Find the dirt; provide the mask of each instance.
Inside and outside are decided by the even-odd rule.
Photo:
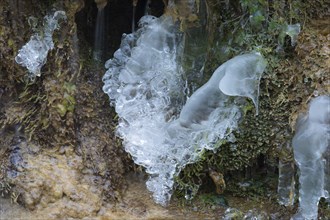
[[[86,185],[77,182],[71,177],[65,177],[66,181],[65,189],[69,188],[76,193],[68,196],[63,193],[63,198],[45,206],[39,205],[33,211],[11,202],[11,199],[1,199],[0,219],[97,219],[101,220],[120,219],[145,219],[149,220],[172,219],[220,219],[224,217],[225,213],[229,206],[216,204],[206,205],[197,198],[190,203],[184,203],[176,198],[173,198],[171,202],[167,207],[163,207],[154,203],[151,194],[146,188],[145,184],[146,178],[145,173],[133,174],[126,175],[126,179],[129,184],[126,190],[116,204],[106,203],[100,204],[98,199],[99,195],[94,193]],[[271,200],[226,196],[231,209],[231,213],[242,217],[251,213],[255,215],[264,216],[273,219],[289,219],[288,213],[293,213],[293,209],[282,207],[276,204]],[[77,201],[73,200],[72,195],[81,196]],[[64,176],[71,174],[64,168]],[[54,171],[62,169],[54,167]],[[60,178],[57,183],[61,182]],[[70,185],[75,182],[75,185]]]
[[[34,210],[30,210],[12,202],[10,199],[0,199],[1,207],[0,211],[1,215],[1,219],[65,219],[69,218],[78,219],[100,219],[104,220],[109,219],[190,219],[215,219],[223,213],[224,209],[222,208],[215,210],[208,210],[198,211],[195,207],[195,211],[191,210],[191,207],[180,207],[176,201],[175,201],[165,208],[154,203],[149,192],[147,190],[145,186],[145,179],[143,175],[131,175],[127,176],[130,183],[127,189],[123,195],[121,201],[115,205],[111,204],[104,204],[104,206],[100,207],[96,199],[96,195],[92,196],[90,191],[84,188],[83,184],[76,184],[74,188],[69,181],[75,181],[68,177],[66,177],[67,188],[76,189],[76,195],[79,195],[83,197],[84,202],[76,203],[64,195],[62,199],[50,204],[46,207],[39,206]],[[94,212],[95,208],[100,208],[96,213]],[[64,176],[68,174],[63,172]],[[56,170],[60,168],[53,168]],[[56,182],[62,182],[60,180]]]

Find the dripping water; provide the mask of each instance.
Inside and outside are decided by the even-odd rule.
[[[151,7],[150,9],[151,0],[147,0],[145,8],[145,11],[144,15],[151,15]]]
[[[132,19],[132,33],[135,32],[135,23],[136,9],[138,1],[139,0],[133,0],[133,4],[132,2],[133,6],[133,10]]]
[[[102,59],[103,49],[104,48],[102,48],[105,42],[105,14],[104,7],[98,7],[97,17],[96,22],[96,26],[94,40],[94,49],[93,56],[94,60],[100,60]]]
[[[132,3],[133,8],[132,13],[132,32],[133,34],[136,30],[137,24],[141,17],[145,16],[143,15],[147,15],[151,14],[150,11],[149,4],[150,6],[150,0],[133,0]]]

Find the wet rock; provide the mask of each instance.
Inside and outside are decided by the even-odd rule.
[[[50,206],[49,214],[53,216],[79,218],[97,214],[104,200],[114,202],[119,195],[115,190],[120,191],[124,185],[123,175],[125,167],[121,160],[125,156],[120,148],[120,143],[113,139],[113,135],[109,132],[114,125],[112,111],[104,102],[108,101],[101,91],[102,84],[101,77],[95,77],[95,71],[92,75],[87,69],[79,69],[84,65],[79,56],[89,56],[79,52],[75,14],[84,7],[84,0],[60,1],[45,1],[35,4],[33,0],[25,1],[4,1],[0,3],[0,54],[1,59],[0,71],[5,74],[0,74],[0,184],[8,181],[13,185],[12,190],[19,193],[18,202],[31,210],[39,210]],[[13,65],[13,60],[21,46],[28,41],[28,37],[32,35],[27,18],[32,15],[41,21],[44,16],[51,13],[52,9],[66,11],[67,19],[60,30],[56,30],[53,35],[54,43],[54,48],[48,55],[48,61],[42,69],[42,77],[37,79],[33,84],[27,84],[24,77],[27,73],[17,65]],[[2,129],[3,124],[10,128],[19,122],[26,134],[21,137],[16,135],[14,130],[7,132]],[[103,111],[105,104],[107,109]]]
[[[213,181],[216,187],[216,193],[219,194],[223,194],[224,191],[226,187],[226,185],[223,174],[219,172],[213,171],[215,170],[210,170],[209,173],[209,175]]]
[[[98,9],[100,10],[104,8],[107,4],[107,0],[94,0],[97,5]]]
[[[223,219],[226,220],[238,220],[243,218],[244,214],[240,211],[238,209],[232,208],[227,208],[229,209],[225,209],[227,210],[225,211]]]
[[[250,210],[245,214],[243,219],[246,220],[265,220],[269,219],[267,213],[263,212],[264,211],[259,211],[255,209],[251,209],[253,210]]]
[[[83,166],[81,158],[73,153],[68,156],[64,155],[60,155],[51,151],[44,151],[37,155],[33,155],[27,154],[23,156],[26,161],[26,170],[15,177],[11,178],[11,180],[19,190],[21,194],[20,201],[28,208],[32,210],[42,208],[49,209],[49,216],[63,217],[82,218],[86,216],[95,215],[102,205],[102,199],[101,190],[96,187],[93,182],[88,182],[88,178],[83,178],[80,173]]]

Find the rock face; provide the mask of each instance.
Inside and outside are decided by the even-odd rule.
[[[199,125],[203,120],[207,120],[210,114],[218,107],[225,108],[222,102],[223,99],[226,99],[224,95],[229,96],[241,96],[250,98],[255,105],[256,111],[258,114],[258,102],[260,78],[266,67],[266,62],[260,54],[249,53],[237,56],[231,59],[216,69],[209,81],[200,88],[190,97],[185,105],[182,109],[179,120],[181,125],[188,127],[195,123]]]
[[[103,9],[107,4],[108,0],[95,0],[95,4],[96,3],[99,10]]]
[[[20,196],[20,200],[29,210],[40,209],[49,209],[49,218],[63,218],[67,217],[78,218],[82,218],[88,216],[94,216],[100,210],[102,203],[102,189],[95,182],[100,181],[101,178],[90,174],[83,174],[82,171],[84,166],[83,159],[75,154],[70,148],[62,149],[58,153],[51,150],[44,150],[40,152],[40,146],[28,145],[26,141],[22,138],[16,137],[16,141],[14,149],[10,157],[12,168],[8,173],[8,179],[15,185]]]
[[[107,203],[110,207],[117,201],[126,185],[123,176],[133,165],[122,148],[120,140],[113,134],[117,125],[116,116],[101,88],[103,84],[101,79],[105,70],[92,62],[91,55],[97,6],[94,0],[23,0],[1,0],[0,6],[0,195],[4,194],[31,210],[47,209],[47,218],[80,218],[98,216]],[[276,187],[271,180],[258,177],[277,173],[277,161],[289,165],[291,171],[293,160],[292,148],[286,145],[293,137],[294,124],[299,113],[304,112],[311,98],[329,94],[330,45],[329,2],[325,0],[307,1],[236,1],[200,0],[178,1],[164,1],[168,5],[178,4],[168,14],[178,19],[180,30],[185,31],[184,69],[189,71],[187,92],[189,96],[204,83],[219,65],[241,53],[254,50],[261,52],[268,62],[268,66],[261,79],[258,118],[252,104],[245,106],[239,128],[227,141],[214,143],[219,149],[215,155],[213,151],[205,151],[201,160],[197,164],[186,166],[175,183],[178,194],[191,198],[201,188],[208,188],[209,179],[207,173],[210,169],[222,174],[226,184],[226,193],[247,196],[263,190],[269,193]],[[53,32],[54,49],[49,52],[46,63],[40,70],[42,75],[33,83],[27,80],[28,71],[15,63],[15,57],[34,33],[42,33],[41,29],[33,30],[33,15],[38,21],[38,27],[43,27],[42,18],[59,10],[65,11],[67,18],[62,24],[60,29]],[[107,27],[105,57],[110,58],[119,47],[121,36],[131,30],[132,4],[132,0],[110,1],[105,7]],[[257,179],[266,185],[253,192],[237,187],[242,179]],[[151,11],[161,15],[164,8],[163,0],[151,0]],[[166,121],[179,113],[172,108],[166,110]],[[286,191],[293,202],[293,186]],[[320,211],[320,218],[327,216],[327,212]],[[288,217],[289,209],[284,209],[284,218]],[[138,0],[136,9],[139,13],[139,4],[146,1]],[[200,75],[189,74],[198,70]],[[296,40],[295,46],[291,45]]]
[[[85,66],[79,46],[75,16],[77,12],[83,8],[85,2],[80,0],[68,1],[46,1],[39,3],[32,1],[1,1],[0,6],[1,11],[0,26],[1,61],[0,68],[0,135],[1,159],[0,183],[13,186],[9,195],[15,196],[15,200],[31,210],[48,208],[48,218],[82,218],[88,216],[95,216],[104,202],[111,203],[117,200],[120,196],[120,191],[126,186],[123,177],[125,169],[124,163],[126,156],[111,131],[115,125],[114,115],[108,107],[107,99],[101,89],[102,85],[101,76],[95,77],[102,72],[99,67],[95,67],[92,71]],[[42,23],[44,16],[52,14],[51,10],[60,11],[65,11],[67,17],[58,30],[53,30],[52,36],[53,48],[48,54],[47,61],[43,67],[40,66],[41,76],[36,78],[34,82],[29,81],[26,69],[17,65],[13,65],[14,58],[33,33],[41,31],[44,27]],[[39,29],[32,30],[27,21],[31,21],[30,16],[37,16],[33,21],[39,21],[38,25]]]

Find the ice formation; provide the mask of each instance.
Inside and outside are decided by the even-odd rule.
[[[277,190],[278,194],[278,200],[279,204],[286,206],[293,206],[294,204],[296,194],[295,191],[295,183],[296,185],[295,176],[295,164],[293,159],[292,158],[293,150],[292,146],[291,141],[287,141],[281,148],[281,155],[279,159],[278,166],[279,175],[278,180],[278,186]]]
[[[220,89],[224,94],[232,96],[244,96],[250,98],[253,102],[255,106],[256,110],[256,114],[258,114],[258,106],[259,88],[259,84],[261,76],[263,72],[266,67],[266,62],[260,54],[256,53],[257,54],[247,54],[236,57],[225,63],[227,65],[223,65],[219,68],[224,68],[218,71],[224,71],[226,73],[219,85]]]
[[[250,77],[254,79],[261,69],[251,67],[251,65],[262,65],[258,62],[264,62],[261,56],[253,53],[238,56],[227,62],[217,69],[209,81],[192,95],[184,106],[185,96],[185,84],[180,60],[182,52],[182,35],[171,18],[165,15],[159,18],[148,16],[143,17],[140,22],[140,29],[134,33],[123,36],[120,48],[115,52],[114,57],[106,62],[107,71],[103,78],[104,84],[103,91],[109,95],[111,103],[114,107],[119,117],[119,124],[116,133],[122,138],[126,151],[131,154],[136,164],[142,165],[150,176],[146,187],[153,193],[154,201],[165,206],[170,199],[174,183],[174,178],[187,164],[196,162],[199,158],[204,149],[214,150],[216,141],[227,138],[233,129],[237,129],[238,121],[241,116],[239,109],[228,96],[221,92],[220,87],[221,79],[228,74],[237,75],[236,71],[245,70],[241,73],[243,78]],[[246,93],[240,92],[241,96],[250,97],[252,86],[247,84]],[[229,84],[235,86],[232,81],[226,80]],[[255,73],[246,73],[246,69]],[[237,69],[232,66],[239,66]]]
[[[284,162],[280,160],[279,163],[279,170],[278,191],[278,200],[279,204],[286,206],[291,206],[294,204],[295,194],[295,178],[294,180],[295,172],[294,163],[291,161],[286,161]]]
[[[294,46],[297,42],[298,34],[300,33],[301,29],[301,27],[299,23],[295,24],[289,25],[287,25],[285,32],[289,37],[290,35],[291,41],[291,45]]]
[[[104,92],[108,94],[112,103],[115,107],[117,113],[120,118],[117,133],[123,140],[125,150],[131,154],[136,164],[144,166],[150,175],[150,179],[148,182],[148,189],[154,193],[155,201],[159,203],[164,204],[168,201],[171,194],[170,192],[174,183],[173,176],[176,172],[176,167],[177,163],[175,157],[178,150],[173,147],[166,136],[166,132],[168,124],[165,122],[175,116],[176,109],[183,104],[184,100],[184,83],[181,77],[177,62],[180,48],[181,36],[170,17],[162,17],[158,19],[151,16],[145,16],[140,21],[140,29],[133,33],[128,35],[123,35],[121,46],[114,54],[114,58],[106,62],[107,71],[103,78],[105,84],[103,88]]]
[[[28,43],[27,43],[20,49],[18,54],[15,58],[15,61],[22,66],[27,68],[30,74],[29,75],[30,78],[33,79],[37,76],[40,76],[40,71],[42,67],[46,62],[49,50],[54,49],[54,43],[52,37],[54,31],[60,27],[58,23],[60,19],[66,19],[66,15],[64,11],[56,11],[53,15],[45,16],[44,19],[44,25],[42,33],[36,33],[32,35]]]
[[[294,157],[300,171],[299,180],[300,185],[299,194],[299,212],[293,219],[317,219],[318,213],[318,204],[321,197],[329,198],[329,178],[328,174],[329,164],[329,159],[330,141],[330,96],[321,96],[316,98],[310,103],[309,110],[307,115],[298,119],[296,133],[293,139]]]
[[[265,61],[259,53],[251,53],[249,54],[239,55],[226,62],[215,71],[209,81],[194,93],[188,100],[186,104],[181,111],[179,120],[181,125],[188,128],[192,124],[198,124],[202,121],[208,120],[209,115],[216,109],[219,108],[226,108],[224,100],[226,100],[228,96],[242,96],[251,98],[257,107],[257,94],[259,90],[259,80],[266,66]]]

